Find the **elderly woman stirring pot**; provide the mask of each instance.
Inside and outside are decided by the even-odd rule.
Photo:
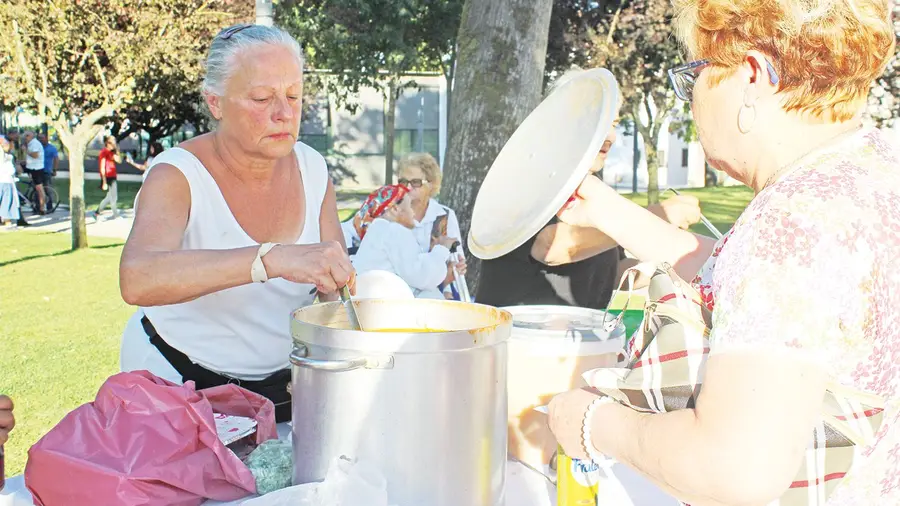
[[[120,269],[121,292],[126,302],[140,307],[125,328],[121,353],[121,370],[146,369],[172,382],[195,381],[198,389],[233,382],[274,400],[277,421],[290,420],[290,398],[285,389],[290,380],[288,362],[291,346],[288,321],[291,310],[312,303],[314,286],[326,298],[351,281],[353,270],[342,243],[335,194],[323,156],[298,141],[303,83],[303,60],[298,42],[279,29],[255,25],[237,25],[221,31],[210,45],[202,94],[217,125],[215,131],[192,139],[157,156],[142,189],[133,228],[123,251]]]
[[[677,0],[677,31],[694,61],[670,72],[678,97],[691,102],[700,139],[710,163],[758,192],[731,231],[717,244],[675,228],[625,200],[594,178],[587,178],[578,191],[582,199],[559,215],[564,222],[600,229],[645,261],[670,262],[682,278],[691,280],[713,312],[709,357],[696,407],[660,414],[645,414],[599,399],[591,390],[575,390],[556,397],[550,404],[550,425],[567,454],[586,459],[588,447],[640,471],[677,498],[693,505],[767,505],[786,492],[804,459],[816,459],[815,449],[808,449],[829,380],[883,397],[885,408],[882,426],[871,442],[859,449],[847,476],[822,476],[819,481],[841,480],[829,498],[811,497],[809,504],[835,506],[895,504],[900,490],[900,270],[900,157],[879,131],[862,127],[860,116],[870,87],[894,53],[894,33],[888,0]]]

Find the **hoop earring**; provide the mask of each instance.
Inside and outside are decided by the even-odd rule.
[[[755,105],[742,105],[738,117],[738,127],[740,132],[744,134],[750,133],[756,121],[756,110]],[[750,114],[749,118],[746,116]]]
[[[744,91],[743,102],[738,117],[738,127],[741,133],[748,134],[752,129],[755,123],[757,115],[755,104],[757,97],[752,86],[748,86]],[[748,119],[747,114],[751,114]]]

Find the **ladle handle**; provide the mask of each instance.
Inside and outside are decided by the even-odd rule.
[[[394,361],[392,356],[380,357],[365,357],[337,360],[324,360],[308,358],[309,350],[305,345],[297,344],[292,352],[290,356],[291,363],[296,366],[331,372],[345,372],[363,368],[370,369],[388,369],[393,368]]]

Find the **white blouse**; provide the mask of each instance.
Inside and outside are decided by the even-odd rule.
[[[399,276],[412,288],[416,297],[443,298],[437,288],[447,275],[447,262],[450,256],[450,251],[442,245],[437,245],[430,251],[421,252],[414,231],[397,223],[378,218],[370,224],[356,254],[353,258],[353,264],[358,273],[376,270],[389,271]]]

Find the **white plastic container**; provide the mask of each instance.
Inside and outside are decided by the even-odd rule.
[[[545,405],[557,394],[586,385],[581,377],[582,373],[592,369],[615,366],[619,360],[625,337],[625,327],[621,323],[610,331],[604,328],[604,312],[590,309],[560,306],[518,306],[503,308],[513,315],[513,325],[508,347],[509,362],[508,371],[508,428],[509,454],[513,458],[548,476],[555,474],[550,469],[551,460],[557,448],[557,443],[548,426],[546,415],[533,409]],[[615,316],[609,315],[605,318],[607,323],[615,320]]]

